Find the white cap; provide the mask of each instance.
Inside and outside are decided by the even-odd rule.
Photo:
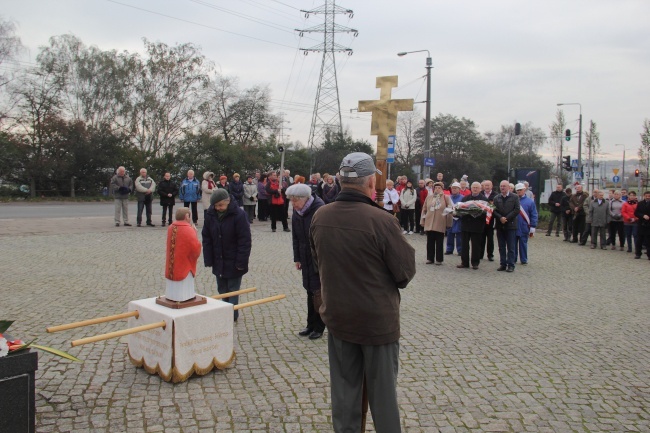
[[[524,184],[522,183],[517,183],[515,186],[515,190],[517,191],[522,190],[526,188]]]
[[[456,187],[460,188],[461,186],[459,182],[455,182],[451,184],[451,187]]]

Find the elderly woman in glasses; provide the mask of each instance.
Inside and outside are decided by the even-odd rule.
[[[312,189],[306,184],[295,184],[286,189],[286,194],[293,207],[293,213],[291,221],[292,225],[293,253],[296,269],[302,271],[303,286],[307,292],[307,326],[297,334],[301,336],[307,336],[311,339],[317,339],[322,337],[325,327],[318,310],[320,306],[320,279],[316,265],[313,261],[310,246],[310,229],[312,218],[317,209],[326,204],[320,198],[312,194]]]

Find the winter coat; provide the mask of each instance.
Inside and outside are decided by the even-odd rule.
[[[414,210],[417,198],[414,188],[404,188],[400,194],[400,205],[401,209]]]
[[[585,215],[586,210],[582,207],[587,201],[588,203],[589,196],[584,190],[580,193],[575,193],[570,197],[569,201],[569,205],[572,215],[576,216],[575,208],[578,208],[577,216]]]
[[[317,267],[312,258],[310,242],[310,228],[312,219],[316,211],[326,203],[317,196],[313,196],[313,201],[307,210],[301,215],[294,209],[291,220],[292,228],[293,252],[293,260],[300,263],[304,288],[313,294],[321,289],[320,278]]]
[[[637,216],[636,218],[635,213],[637,206],[638,202],[631,203],[629,200],[623,204],[621,212],[623,217],[624,225],[631,225],[637,223]]]
[[[562,215],[566,216],[571,214],[571,212],[569,212],[569,214],[566,213],[566,211],[571,211],[570,205],[570,200],[571,196],[566,193],[564,193],[564,195],[561,199],[560,203],[561,205],[560,207]]]
[[[530,232],[530,228],[536,228],[538,221],[538,214],[534,200],[524,195],[525,196],[520,198],[520,213],[518,217],[518,222],[516,236],[521,237],[528,237]],[[525,211],[530,221],[530,226],[521,214],[521,210]]]
[[[175,199],[178,194],[179,190],[177,185],[172,179],[168,180],[162,179],[158,185],[157,193],[159,194],[160,198],[160,205],[171,206],[175,205]],[[169,194],[173,195],[170,197],[167,195]]]
[[[266,191],[270,198],[270,204],[277,206],[284,205],[284,199],[283,195],[279,191],[279,180],[272,181],[268,178],[266,187]]]
[[[548,200],[549,210],[553,213],[561,213],[561,206],[556,206],[556,204],[561,204],[562,198],[567,195],[562,191],[558,191],[556,190],[551,193]]]
[[[451,233],[455,234],[463,232],[462,231],[462,225],[461,218],[459,217],[452,216],[452,220]],[[455,194],[457,195],[450,194],[449,197],[451,200],[453,204],[459,203],[464,197],[464,196],[460,194]]]
[[[383,204],[384,209],[397,212],[399,210],[397,206],[399,199],[399,194],[395,188],[389,190],[387,187],[384,191],[384,206]]]
[[[203,209],[207,210],[210,206],[210,198],[212,193],[215,188],[216,190],[216,184],[213,179],[209,179],[211,175],[214,179],[214,173],[208,171],[203,174],[203,180],[201,183],[201,201]]]
[[[204,263],[206,267],[212,267],[212,273],[221,278],[235,278],[240,277],[247,273],[251,248],[251,235],[249,222],[246,213],[238,206],[236,201],[231,199],[225,214],[221,222],[218,218],[218,214],[213,205],[208,209],[202,231]]]
[[[595,199],[595,196],[591,196],[583,203],[583,207],[585,215],[585,221],[587,224],[591,224],[591,215],[589,210],[592,203]]]
[[[493,213],[493,217],[495,220],[495,229],[517,230],[517,220],[520,210],[520,204],[518,196],[514,193],[510,193],[505,197],[500,193],[496,195],[493,203],[495,207]],[[504,216],[507,220],[505,224],[502,224],[500,220]]]
[[[331,203],[331,202],[335,201],[336,197],[338,194],[340,189],[336,183],[329,184],[325,183],[322,190],[322,199],[325,204]]]
[[[120,176],[116,174],[112,178],[110,183],[112,192],[115,199],[128,199],[130,193],[133,192],[133,181],[128,175]]]
[[[249,184],[247,181],[244,185],[243,204],[245,206],[253,206],[257,203],[258,190],[258,186],[253,183]]]
[[[638,219],[638,234],[641,236],[650,235],[650,220],[645,220],[642,216],[646,215],[650,216],[650,201],[642,200],[638,202],[635,212],[635,215]]]
[[[609,201],[609,205],[608,207],[609,211],[610,221],[615,222],[622,222],[623,220],[622,213],[622,209],[624,202],[620,199],[617,200],[613,198]]]
[[[244,185],[241,181],[237,181],[233,180],[229,186],[229,192],[233,197],[236,201],[240,207],[243,206]]]
[[[453,203],[450,197],[444,194],[433,194],[428,196],[422,209],[421,220],[421,224],[425,231],[431,231],[443,233],[452,225],[452,214],[442,215],[446,208],[450,213]]]
[[[201,193],[200,184],[198,180],[194,177],[193,179],[185,178],[182,182],[180,187],[179,196],[180,200],[184,202],[198,202],[201,197]]]
[[[269,196],[267,192],[266,191],[266,184],[262,182],[258,182],[257,184],[257,188],[258,194],[257,196],[258,200],[268,200]]]
[[[485,229],[486,223],[486,216],[484,213],[480,216],[476,217],[469,215],[465,215],[461,216],[461,230],[464,232],[483,233]],[[462,202],[474,201],[479,200],[487,202],[486,198],[483,193],[479,193],[476,197],[472,196],[471,194],[463,197],[461,201]]]
[[[601,227],[606,226],[610,219],[607,200],[603,199],[599,204],[598,200],[594,200],[590,205],[589,212],[591,219],[591,223],[592,227]]]
[[[144,177],[140,176],[135,180],[135,194],[138,201],[145,201],[145,199],[151,200],[156,188],[156,184],[152,178],[148,176]],[[149,190],[151,190],[150,194],[145,193]]]

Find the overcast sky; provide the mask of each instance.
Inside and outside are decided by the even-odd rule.
[[[624,143],[628,158],[638,150],[643,119],[650,118],[650,0],[444,0],[342,0],[336,4],[354,11],[354,16],[338,15],[336,23],[358,30],[358,36],[339,34],[335,42],[354,49],[353,55],[337,54],[338,81],[344,128],[349,129],[355,139],[377,140],[370,133],[370,114],[350,112],[360,100],[377,99],[380,92],[374,87],[376,76],[399,75],[399,87],[393,91],[393,97],[426,100],[425,73],[426,52],[397,57],[397,51],[429,50],[432,58],[432,117],[442,112],[474,120],[480,132],[497,131],[501,125],[530,122],[547,133],[561,101],[581,103],[584,133],[591,119],[597,123],[604,158],[621,159]],[[272,91],[273,109],[286,113],[289,139],[307,143],[322,54],[303,55],[299,50],[321,44],[322,34],[306,34],[301,39],[294,30],[322,24],[322,15],[310,15],[307,20],[301,11],[319,7],[322,2],[309,0],[28,0],[14,1],[4,0],[0,15],[17,23],[17,31],[27,49],[25,60],[32,61],[50,36],[72,33],[89,45],[133,52],[143,52],[142,38],[171,44],[193,42],[221,73],[238,77],[243,88],[266,83]],[[578,131],[579,106],[562,106],[571,131]],[[577,138],[570,140],[564,154],[577,154]],[[416,105],[424,117],[424,104]]]

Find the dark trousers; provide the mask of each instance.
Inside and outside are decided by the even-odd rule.
[[[481,258],[481,251],[483,232],[474,233],[474,232],[462,231],[461,263],[465,266],[470,266],[470,262],[472,266],[478,266]],[[470,257],[470,244],[471,246],[471,260]]]
[[[621,248],[624,247],[625,242],[624,229],[624,225],[623,221],[611,221],[609,224],[609,235],[608,244],[616,245],[616,237],[618,234],[619,241],[619,245]]]
[[[396,387],[399,364],[399,341],[382,345],[360,345],[338,339],[330,332],[328,336],[328,350],[330,370],[332,419],[334,433],[361,432],[363,383],[365,378],[369,406],[377,433],[401,433],[400,414],[398,406]]]
[[[400,213],[401,221],[403,230],[409,231],[413,231],[415,227],[415,223],[414,219],[415,217],[415,209],[403,209]]]
[[[276,228],[276,221],[280,220],[284,229],[288,229],[288,225],[286,212],[284,207],[284,203],[279,205],[271,205],[270,213],[271,219],[271,227],[274,231]]]
[[[627,250],[628,252],[632,252],[632,247],[633,243],[632,240],[634,240],[634,244],[635,248],[639,242],[638,237],[638,224],[628,224],[624,226],[624,230],[628,247]]]
[[[580,237],[580,241],[578,242],[582,245],[585,245],[588,239],[592,232],[592,227],[591,223],[585,223],[584,229]]]
[[[151,224],[152,223],[151,219],[152,215],[152,197],[150,193],[142,201],[138,200],[137,205],[137,224],[141,224],[142,220],[142,212],[146,207],[146,224]]]
[[[230,278],[221,278],[217,276],[216,278],[217,284],[217,289],[219,294],[223,294],[240,290],[241,285],[242,277]],[[234,305],[238,305],[239,295],[221,299],[222,301],[230,303]],[[234,320],[237,321],[239,313],[239,310],[234,310]]]
[[[572,235],[572,242],[578,242],[579,238],[583,233],[585,229],[586,220],[584,214],[577,214],[573,216]]]
[[[592,246],[597,246],[598,236],[600,235],[600,247],[606,247],[606,242],[607,226],[591,226],[591,238],[592,236],[591,242]]]
[[[195,225],[198,221],[198,217],[197,202],[184,202],[184,207],[189,208],[191,204],[191,212],[192,220]]]
[[[321,318],[320,314],[314,307],[314,297],[311,291],[307,290],[307,328],[308,328],[315,332],[323,333],[325,329],[325,325]]]
[[[649,232],[645,232],[644,234],[639,233],[638,236],[638,241],[635,245],[635,255],[637,256],[641,256],[642,252],[643,245],[647,246],[646,247],[646,253],[649,259],[650,259],[650,234]]]
[[[172,219],[173,211],[174,204],[168,205],[163,204],[161,207],[162,207],[162,223],[165,224],[166,220],[166,214],[168,214],[167,221],[170,225],[172,223]]]
[[[416,233],[420,233],[424,230],[420,223],[421,217],[422,208],[419,204],[419,200],[417,206],[416,204],[415,213],[415,228]]]
[[[563,231],[565,240],[569,240],[571,236],[572,230],[573,221],[572,216],[571,214],[566,214],[566,213],[562,215]]]
[[[442,264],[444,256],[443,251],[444,237],[444,233],[435,231],[426,231],[427,239],[426,251],[427,253],[427,261],[436,261]]]
[[[499,248],[500,260],[500,265],[510,267],[514,269],[515,265],[516,231],[517,230],[496,229]]]
[[[259,199],[258,202],[258,220],[261,221],[266,221],[269,217],[269,204],[268,199]]]
[[[480,258],[483,259],[486,251],[488,259],[494,257],[494,227],[486,224],[482,239],[481,254]]]
[[[560,227],[562,223],[562,218],[560,213],[557,213],[551,212],[551,214],[549,222],[549,227],[547,232],[547,236],[551,234],[553,230],[553,225],[557,219],[556,235],[559,235]]]
[[[244,205],[244,209],[247,214],[249,222],[252,223],[255,216],[255,206],[254,204],[252,205]]]

